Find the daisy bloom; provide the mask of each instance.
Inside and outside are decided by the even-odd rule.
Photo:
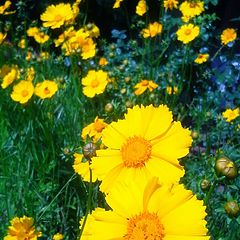
[[[226,109],[222,114],[223,118],[225,118],[227,122],[230,122],[237,118],[240,114],[239,109],[240,108],[235,108],[237,109]]]
[[[27,34],[29,37],[35,37],[33,36],[39,33],[39,29],[36,27],[30,27],[29,29],[28,27]]]
[[[120,3],[124,0],[116,0],[113,6],[113,8],[119,8],[120,7]]]
[[[73,167],[74,171],[82,177],[83,181],[90,182],[90,162],[85,160],[84,162],[83,159],[84,159],[83,154],[75,153],[74,153],[74,162]],[[98,179],[97,178],[92,172],[91,181],[94,182]]]
[[[13,92],[11,94],[11,98],[15,101],[20,103],[23,104],[27,103],[32,96],[34,92],[34,87],[31,81],[27,81],[23,80],[18,83],[19,84],[14,85],[13,90]]]
[[[140,95],[148,89],[151,92],[159,86],[151,80],[142,80],[142,81],[134,86],[134,88],[136,88],[135,92],[133,92],[137,95]]]
[[[199,27],[197,26],[192,25],[194,24],[185,24],[187,25],[182,25],[178,31],[176,32],[177,36],[177,39],[185,44],[187,44],[193,40],[199,35],[200,31]]]
[[[4,11],[11,6],[11,1],[5,1],[5,3],[4,4],[0,6],[0,15],[1,15],[4,14],[2,15],[8,14]]]
[[[172,95],[172,94],[176,94],[178,92],[178,88],[179,87],[175,86],[174,87],[168,86],[166,89],[167,94]]]
[[[108,62],[106,58],[105,57],[101,57],[99,60],[99,64],[100,66],[104,66],[108,64]]]
[[[146,28],[142,30],[142,34],[144,38],[154,37],[162,32],[162,24],[161,24],[157,22],[153,22],[155,23],[150,23],[147,28]]]
[[[200,54],[202,53],[198,54],[197,58],[193,61],[196,63],[201,64],[207,61],[209,57],[209,54]]]
[[[188,20],[191,18],[192,18],[201,14],[204,10],[204,2],[202,1],[196,1],[192,2],[188,1],[184,1],[180,6],[180,8],[179,8],[185,18],[186,16]]]
[[[59,233],[58,233],[54,235],[52,239],[53,240],[63,240],[64,238],[63,234]]]
[[[206,219],[206,208],[203,204],[203,201],[196,198],[191,191],[187,190],[181,185],[160,185],[157,178],[151,178],[148,182],[142,181],[137,183],[133,181],[119,183],[106,197],[106,201],[112,210],[107,211],[101,208],[97,208],[88,216],[86,224],[83,231],[82,240],[114,240],[112,239],[130,240],[207,240],[211,238],[207,236]]]
[[[164,7],[166,10],[170,9],[168,10],[173,10],[173,8],[177,8],[178,2],[178,0],[164,0]]]
[[[55,5],[51,5],[47,7],[46,11],[42,14],[41,15],[40,19],[44,22],[43,25],[45,27],[49,27],[53,29],[58,28],[59,28],[65,24],[68,21],[72,20],[74,16],[73,13],[72,9],[70,4],[67,4],[62,3]]]
[[[41,237],[42,233],[36,230],[34,226],[34,223],[33,218],[32,218],[24,216],[22,217],[17,217],[13,218],[10,222],[11,224],[8,228],[8,235],[4,237],[4,240],[18,240],[22,239],[35,240],[39,237]]]
[[[6,34],[2,34],[4,33],[0,32],[0,44],[2,44],[2,43],[6,37],[8,35]]]
[[[98,116],[97,116],[94,121],[94,122],[90,124],[83,128],[81,136],[85,141],[88,135],[91,139],[92,136],[94,140],[97,141],[102,137],[102,134],[103,128],[104,130],[107,125],[107,123],[105,123],[103,119],[98,118]]]
[[[37,84],[35,88],[35,92],[34,90],[35,95],[36,95],[42,99],[51,98],[58,90],[58,85],[53,81],[49,80],[45,80],[42,82]]]
[[[83,92],[85,96],[92,98],[96,95],[103,93],[108,83],[108,73],[101,70],[96,71],[94,70],[89,70],[89,71],[86,77],[82,78]]]
[[[178,181],[184,174],[183,168],[179,163],[178,159],[187,155],[192,142],[191,133],[188,129],[184,129],[180,122],[173,121],[172,113],[165,104],[155,108],[151,105],[146,107],[142,106],[136,106],[131,109],[129,109],[123,120],[119,120],[110,124],[103,130],[102,137],[102,142],[107,148],[96,152],[97,156],[92,158],[92,163],[91,167],[94,174],[102,180],[101,189],[104,192],[108,192],[112,187],[115,182],[125,179],[131,180],[136,178],[140,178],[144,179],[150,175],[159,176],[161,181],[168,182]]]
[[[146,1],[144,0],[139,0],[139,1],[136,7],[136,14],[140,15],[141,16],[142,16],[146,13],[147,9]]]
[[[228,43],[233,41],[237,38],[237,34],[235,29],[231,28],[228,28],[224,30],[221,35],[221,42],[223,45],[227,45]]]
[[[38,31],[40,32],[37,33],[33,36],[36,42],[40,43],[38,44],[43,44],[48,41],[50,37],[48,36],[50,35],[48,35],[43,32]]]
[[[0,70],[0,77],[2,80],[1,87],[4,89],[8,87],[10,85],[17,79],[19,78],[20,74],[18,67],[18,66],[15,65],[11,67],[7,65],[3,65],[3,66]]]

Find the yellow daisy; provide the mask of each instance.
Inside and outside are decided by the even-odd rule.
[[[237,38],[237,34],[235,29],[231,28],[228,28],[224,30],[221,35],[221,42],[223,45],[227,45],[228,43],[233,41]]]
[[[136,7],[136,14],[140,15],[141,16],[145,14],[147,10],[147,8],[146,1],[144,0],[139,0],[139,1]]]
[[[114,183],[123,179],[129,179],[129,181],[136,178],[145,178],[150,175],[159,176],[161,181],[166,182],[171,182],[178,181],[183,176],[184,172],[183,168],[179,163],[178,159],[187,155],[192,142],[191,133],[188,129],[184,129],[180,122],[173,121],[173,117],[167,106],[161,105],[156,108],[151,105],[146,107],[140,106],[136,106],[128,110],[124,120],[119,120],[110,124],[103,130],[102,137],[102,142],[108,149],[97,150],[97,157],[93,157],[91,167],[94,174],[102,180],[101,189],[104,192],[108,192],[112,187]]]
[[[164,7],[167,11],[169,9],[172,10],[173,8],[177,8],[178,2],[178,0],[164,0]]]
[[[36,95],[42,99],[50,98],[56,93],[58,89],[58,85],[53,81],[48,80],[44,80],[43,82],[37,84],[35,88],[35,92],[34,90],[35,95]]]
[[[155,83],[151,80],[142,80],[142,81],[134,86],[134,88],[136,88],[135,92],[134,92],[136,95],[140,95],[146,91],[147,89],[151,92],[158,87],[158,84]]]
[[[155,23],[150,23],[147,28],[146,28],[142,30],[142,34],[144,38],[154,37],[162,32],[162,24],[161,24],[157,22],[153,22]]]
[[[204,2],[202,1],[184,1],[180,6],[179,10],[182,12],[184,18],[182,19],[187,19],[187,21],[191,18],[192,18],[201,14],[204,10]]]
[[[91,98],[95,96],[96,95],[103,93],[108,83],[108,73],[101,70],[96,71],[94,70],[90,70],[87,75],[86,77],[82,78],[83,90],[84,95]]]
[[[65,24],[67,22],[72,20],[74,16],[72,9],[70,4],[67,4],[62,3],[55,5],[51,5],[47,7],[46,11],[42,14],[41,15],[40,19],[44,22],[43,25],[45,27],[49,27],[53,29],[58,28],[59,28]]]
[[[222,114],[223,118],[225,118],[227,122],[230,122],[237,118],[240,114],[239,108],[235,108],[237,109],[226,109]]]
[[[41,237],[42,233],[36,230],[33,224],[34,224],[33,218],[32,218],[24,216],[20,218],[18,217],[13,218],[10,223],[11,223],[11,226],[8,227],[8,235],[4,237],[4,240],[15,240],[24,239],[33,240],[37,240],[38,237]]]
[[[1,87],[4,89],[8,87],[10,85],[17,79],[19,78],[20,73],[18,68],[19,67],[15,65],[11,67],[7,65],[3,65],[3,66],[0,70],[0,77],[2,80]]]
[[[16,85],[14,85],[13,90],[12,94],[11,92],[11,97],[13,100],[22,104],[24,104],[29,101],[29,100],[32,96],[34,92],[34,87],[31,81],[27,81],[23,80]]]
[[[198,54],[197,58],[193,61],[196,63],[201,64],[207,61],[209,57],[209,54],[205,53],[207,54],[200,54],[202,53]]]
[[[193,40],[199,35],[200,31],[200,30],[198,26],[194,26],[193,24],[185,24],[187,25],[182,25],[178,31],[176,32],[177,36],[177,38],[180,42],[181,41],[185,44],[187,44]]]
[[[48,41],[50,37],[48,36],[50,35],[48,35],[43,32],[38,31],[40,32],[37,33],[33,36],[36,42],[40,43],[38,44],[43,44]]]
[[[206,240],[211,239],[207,235],[207,231],[205,218],[206,216],[205,207],[202,200],[198,200],[191,191],[187,190],[181,185],[160,185],[156,177],[147,182],[142,181],[137,183],[133,181],[119,183],[106,197],[107,203],[112,209],[108,211],[100,208],[95,209],[88,217],[85,227],[83,231],[82,240],[111,240],[113,239],[124,240]]]

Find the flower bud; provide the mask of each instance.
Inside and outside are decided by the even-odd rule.
[[[227,178],[231,179],[235,178],[238,174],[238,171],[236,166],[235,163],[226,157],[222,157],[218,159],[215,164],[215,168],[218,175],[227,177]]]
[[[195,131],[192,131],[191,135],[193,139],[197,139],[199,136],[199,135],[198,131],[194,130]]]
[[[229,201],[225,204],[224,208],[227,214],[231,217],[235,217],[239,214],[240,210],[238,203],[235,201]]]
[[[208,179],[203,179],[200,184],[202,190],[205,191],[203,190],[208,190],[209,189],[211,185],[210,181],[206,180]]]
[[[85,144],[83,148],[83,154],[85,158],[90,159],[95,156],[96,156],[96,145],[94,143],[88,142],[90,143]]]
[[[113,106],[112,103],[107,103],[105,106],[105,111],[107,112],[111,112],[113,110]]]

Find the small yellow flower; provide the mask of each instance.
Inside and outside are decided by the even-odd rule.
[[[93,38],[88,38],[84,40],[81,46],[81,55],[82,59],[88,59],[94,57],[96,53],[96,45],[92,39]]]
[[[178,0],[164,0],[164,7],[166,10],[171,9],[169,10],[173,10],[173,8],[177,8],[178,2]]]
[[[113,8],[119,8],[120,7],[120,3],[124,0],[116,0],[113,6]]]
[[[57,47],[61,45],[70,38],[74,36],[75,36],[76,32],[72,26],[71,26],[60,35],[59,35],[58,39],[53,42],[55,42],[55,46]]]
[[[34,226],[34,222],[33,218],[32,218],[24,216],[20,218],[18,217],[13,218],[10,223],[11,223],[11,226],[8,227],[8,235],[4,237],[4,240],[21,240],[19,239],[26,240],[24,239],[33,240],[37,240],[38,237],[41,237],[42,233],[36,230]]]
[[[26,61],[30,61],[32,59],[33,55],[31,51],[27,51],[26,56],[25,57]]]
[[[0,33],[0,44],[2,44],[2,43],[5,39],[7,35],[5,32],[5,34],[1,32]]]
[[[223,45],[227,45],[230,42],[234,41],[237,37],[237,33],[235,29],[231,28],[228,28],[224,30],[221,35],[221,42]]]
[[[42,32],[39,32],[37,33],[33,36],[36,42],[40,43],[38,44],[43,44],[48,41],[50,37],[46,34]]]
[[[91,98],[95,96],[96,95],[103,93],[108,83],[108,73],[101,70],[97,71],[93,70],[90,70],[87,75],[86,77],[82,78],[83,90],[84,95]]]
[[[67,4],[62,3],[55,5],[51,5],[47,7],[46,11],[42,14],[41,15],[40,19],[44,22],[43,25],[45,27],[49,27],[53,29],[58,28],[59,28],[67,23],[67,22],[72,20],[74,16],[72,9],[70,4]]]
[[[48,52],[42,51],[39,56],[39,59],[38,60],[40,61],[49,59],[50,55]]]
[[[240,114],[239,109],[240,108],[235,108],[237,109],[225,109],[227,110],[222,113],[223,118],[225,118],[227,122],[230,122],[237,118]]]
[[[199,15],[204,11],[204,2],[202,1],[184,1],[180,6],[180,8],[179,8],[183,15],[183,21],[189,21],[189,19]]]
[[[146,1],[144,0],[139,0],[139,1],[136,7],[136,14],[140,15],[141,16],[145,14],[147,10],[147,8]]]
[[[187,44],[193,40],[199,35],[200,31],[199,27],[197,26],[192,25],[194,24],[185,24],[187,25],[182,25],[176,33],[177,34],[177,38],[178,40],[184,42],[182,43]]]
[[[33,80],[35,76],[35,71],[33,67],[29,67],[27,70],[26,76],[25,80],[28,81],[33,81]]]
[[[193,61],[196,63],[201,64],[207,61],[209,57],[209,54],[205,53],[207,54],[200,54],[202,53],[198,54],[197,58]]]
[[[157,22],[153,22],[155,23],[150,23],[147,28],[143,29],[142,32],[144,38],[154,37],[162,32],[162,24],[161,24]]]
[[[136,88],[135,92],[133,92],[137,95],[140,95],[148,89],[151,92],[159,86],[151,80],[142,80],[142,81],[134,86],[134,88]]]
[[[100,66],[104,66],[108,64],[108,62],[106,58],[105,57],[101,57],[99,60],[99,64]]]
[[[83,179],[83,181],[90,182],[90,165],[91,165],[89,161],[83,162],[83,155],[78,153],[74,153],[74,161],[73,168],[76,173],[80,175]],[[92,182],[95,182],[97,179],[95,175],[93,173],[92,175]]]
[[[58,233],[54,235],[52,239],[53,240],[63,240],[64,238],[63,234],[59,233]]]
[[[26,48],[26,39],[21,39],[18,44],[18,47],[23,49]]]
[[[167,94],[172,95],[172,94],[176,94],[178,92],[178,88],[179,87],[175,86],[174,87],[168,86],[166,89]]]
[[[33,36],[39,33],[39,29],[36,27],[30,27],[29,29],[28,27],[27,34],[29,37],[35,37]]]
[[[3,65],[3,66],[0,70],[0,78],[2,79],[2,83],[1,86],[3,89],[7,88],[11,83],[12,85],[12,82],[19,78],[20,72],[19,74],[18,66],[13,66],[11,67],[7,65]]]
[[[17,85],[14,85],[13,90],[12,94],[11,92],[11,97],[13,100],[22,104],[24,104],[28,102],[32,96],[34,92],[34,87],[31,81],[27,81],[23,80],[24,81],[20,81]]]
[[[95,38],[93,37],[98,38],[100,35],[100,31],[98,27],[94,24],[93,23],[89,23],[88,25],[87,23],[86,29],[85,29],[87,33],[88,33],[90,38]]]
[[[35,92],[34,90],[35,95],[36,95],[42,99],[51,98],[58,90],[58,85],[53,81],[49,80],[45,80],[42,82],[37,84],[35,88]]]
[[[3,6],[2,4],[0,7],[0,15],[3,15],[8,14],[4,11],[11,6],[11,1],[6,1]]]

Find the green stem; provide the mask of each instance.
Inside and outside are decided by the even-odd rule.
[[[223,48],[225,46],[223,45],[222,45],[215,54],[212,58],[211,61],[215,61],[214,60]]]

